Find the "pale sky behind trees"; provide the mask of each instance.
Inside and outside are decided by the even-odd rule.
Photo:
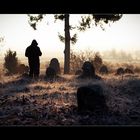
[[[26,47],[30,45],[32,40],[35,39],[37,40],[40,48],[43,54],[42,56],[43,60],[44,58],[49,60],[54,57],[58,58],[63,60],[64,54],[63,55],[64,47],[64,43],[60,42],[59,38],[58,37],[58,33],[59,31],[62,35],[64,32],[64,22],[62,21],[56,21],[56,23],[54,23],[54,18],[52,14],[47,14],[43,20],[38,24],[37,29],[38,30],[33,30],[29,24],[28,22],[28,18],[27,14],[0,14],[0,37],[4,37],[4,43],[1,43],[0,50],[0,55],[2,58],[4,54],[9,48],[13,51],[16,51],[19,58],[21,57],[24,58],[24,55]],[[104,31],[98,26],[99,27],[94,26],[94,27],[84,32],[77,32],[78,37],[78,41],[75,45],[71,45],[71,49],[78,51],[82,50],[83,51],[89,49],[95,51],[105,51],[110,50],[114,48],[117,50],[121,50],[132,53],[133,51],[140,50],[140,14],[123,14],[123,16],[119,21],[105,25],[105,31]],[[70,17],[70,23],[71,25],[78,24],[78,20],[81,15],[79,14],[71,14]],[[72,34],[76,32],[72,31],[71,34]]]

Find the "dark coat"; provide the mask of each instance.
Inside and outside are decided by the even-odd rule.
[[[39,47],[37,46],[30,45],[29,48],[28,46],[25,52],[25,56],[28,57],[29,62],[34,63],[40,64],[39,63],[39,56],[43,55],[42,54],[42,52],[41,52]]]
[[[40,65],[39,56],[43,55],[42,54],[42,52],[41,52],[39,47],[36,45],[33,44],[28,47],[27,48],[25,52],[25,56],[28,57],[28,61],[30,70],[29,72],[29,76],[31,77],[35,76],[33,77],[38,77],[40,72]]]

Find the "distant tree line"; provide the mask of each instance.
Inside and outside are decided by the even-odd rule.
[[[103,58],[106,59],[110,59],[114,60],[118,61],[116,60],[121,61],[133,61],[134,59],[134,55],[131,54],[133,53],[129,53],[127,52],[122,50],[118,51],[115,50],[117,49],[111,49],[113,50],[103,52],[102,55]]]

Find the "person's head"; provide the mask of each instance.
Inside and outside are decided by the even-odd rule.
[[[33,46],[37,46],[38,44],[36,40],[34,39],[31,44]]]

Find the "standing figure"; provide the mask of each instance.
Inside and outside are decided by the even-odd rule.
[[[43,55],[42,54],[42,51],[41,53],[39,46],[38,48],[38,44],[36,40],[33,40],[30,46],[28,46],[25,52],[25,56],[28,57],[29,69],[30,67],[29,75],[32,79],[34,77],[37,78],[39,77],[40,69],[40,63],[39,56]]]

